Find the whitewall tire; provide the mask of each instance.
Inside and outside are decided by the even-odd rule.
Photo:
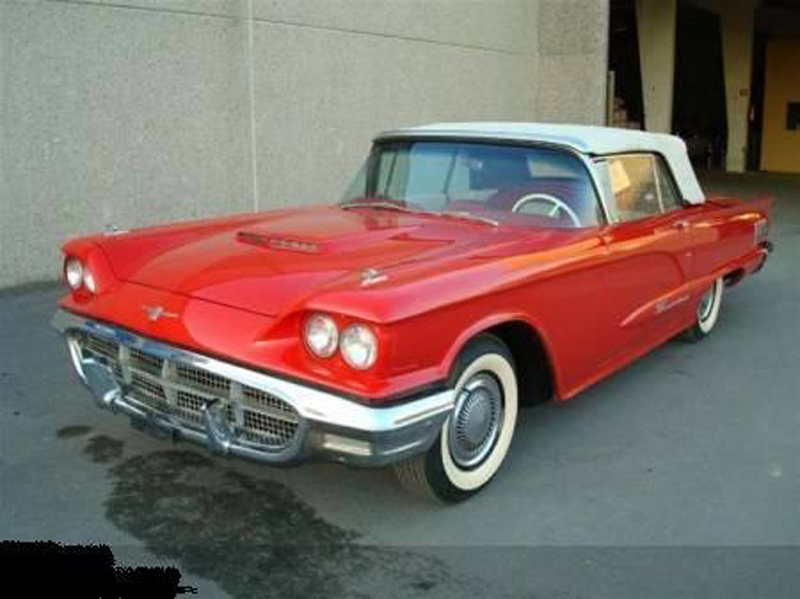
[[[696,320],[693,326],[688,329],[684,332],[683,338],[690,342],[696,342],[701,340],[709,335],[718,321],[721,305],[724,286],[724,279],[720,277],[714,281],[712,285],[700,299],[698,302],[696,310]]]
[[[465,499],[478,492],[491,481],[502,465],[512,440],[518,412],[518,391],[513,359],[507,347],[494,336],[483,334],[471,341],[459,355],[451,379],[455,391],[456,403],[452,413],[443,426],[437,439],[426,453],[410,459],[395,466],[397,476],[403,486],[417,495],[447,503],[454,503]]]

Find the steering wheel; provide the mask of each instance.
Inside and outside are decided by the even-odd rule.
[[[565,212],[576,227],[581,227],[582,225],[578,216],[571,207],[558,197],[544,193],[530,193],[517,200],[512,208],[512,212],[520,212],[525,204],[533,202],[546,202],[553,205],[552,209],[546,213],[546,217],[555,217],[559,211]]]

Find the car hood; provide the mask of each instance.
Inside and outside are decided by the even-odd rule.
[[[284,314],[314,294],[327,289],[365,287],[366,269],[373,269],[380,274],[399,266],[407,270],[415,264],[443,263],[477,249],[484,251],[506,244],[515,234],[504,228],[470,221],[371,209],[343,210],[334,206],[283,211],[132,233],[103,239],[102,246],[118,279],[268,315]]]

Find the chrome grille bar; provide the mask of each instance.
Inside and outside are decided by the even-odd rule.
[[[200,429],[204,427],[204,410],[219,401],[223,403],[224,419],[240,440],[279,450],[285,448],[293,441],[301,419],[291,405],[281,399],[263,391],[216,374],[135,348],[86,332],[78,338],[81,350],[106,363],[127,390],[132,399],[146,408],[160,413],[180,425]]]

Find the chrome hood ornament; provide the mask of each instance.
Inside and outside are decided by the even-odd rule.
[[[367,287],[387,280],[389,276],[374,268],[368,268],[361,271],[361,287]]]
[[[103,234],[106,237],[111,237],[125,234],[130,231],[126,229],[121,229],[116,226],[112,224],[106,224]]]

